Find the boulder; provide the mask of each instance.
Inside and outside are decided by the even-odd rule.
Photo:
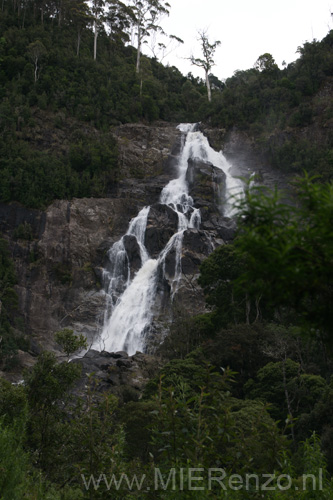
[[[156,204],[152,205],[149,212],[145,237],[145,245],[151,257],[156,258],[166,245],[170,238],[177,232],[178,226],[178,215],[171,207],[157,202]]]
[[[214,248],[211,238],[209,234],[203,231],[194,229],[189,229],[184,232],[183,243],[183,253],[181,262],[183,274],[187,275],[191,275],[195,274],[199,272],[199,267],[203,259],[209,255]]]
[[[213,232],[226,243],[231,242],[234,238],[236,233],[237,227],[236,222],[234,219],[222,216],[218,214],[212,214],[208,220],[203,220],[201,227],[204,230]]]
[[[83,396],[89,383],[89,379],[92,374],[94,382],[95,397],[101,397],[104,392],[110,392],[118,396],[121,401],[130,399],[139,399],[146,384],[151,377],[155,376],[161,366],[161,361],[153,356],[137,352],[134,356],[128,356],[127,352],[108,353],[104,351],[101,353],[94,350],[89,350],[83,357],[74,359],[73,362],[82,366],[82,375],[76,384],[72,392],[77,396]]]
[[[224,198],[226,174],[220,169],[216,167],[211,163],[194,158],[188,160],[188,168],[186,174],[186,178],[189,188],[189,195],[193,198],[195,207],[201,209],[203,220],[207,220],[211,213],[218,212],[221,210]]]
[[[126,251],[131,271],[131,274],[138,271],[142,264],[141,256],[140,252],[140,248],[136,238],[134,235],[125,235],[123,239],[124,246]]]

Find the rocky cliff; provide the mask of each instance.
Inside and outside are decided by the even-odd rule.
[[[56,350],[53,333],[65,327],[71,328],[77,333],[82,333],[91,341],[101,330],[105,305],[105,294],[101,284],[107,249],[126,233],[129,222],[144,205],[151,205],[144,242],[152,258],[158,254],[175,231],[177,224],[174,211],[159,202],[161,191],[168,181],[175,177],[177,160],[181,145],[181,135],[174,125],[160,124],[154,127],[137,124],[117,127],[113,130],[119,146],[120,179],[110,197],[103,199],[74,199],[70,201],[59,200],[52,203],[45,212],[27,209],[16,204],[0,205],[0,229],[5,238],[9,240],[17,271],[18,281],[16,288],[19,298],[20,313],[23,317],[32,355],[36,354],[42,349]],[[225,185],[225,174],[211,163],[193,158],[189,163],[186,178],[195,207],[200,208],[202,219],[200,230],[191,227],[184,232],[181,260],[183,278],[174,299],[191,315],[205,310],[203,295],[197,284],[200,263],[216,246],[232,240],[235,230],[234,221],[224,216],[222,209]],[[151,353],[167,332],[172,318],[172,308],[169,301],[170,293],[165,284],[161,288],[159,307],[155,314],[149,336],[147,351]],[[240,138],[231,138],[227,143],[224,132],[205,129],[206,134],[215,148],[229,151],[231,159],[237,163],[235,141],[242,142]],[[139,266],[138,255],[134,240],[128,235],[126,242],[133,277]],[[166,276],[174,264],[172,251],[165,262]],[[254,170],[253,165],[247,167],[244,155],[243,169]],[[26,354],[22,356],[23,363],[30,364]],[[261,162],[257,159],[257,170]]]

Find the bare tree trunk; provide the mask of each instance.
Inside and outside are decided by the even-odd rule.
[[[237,324],[237,321],[235,311],[235,310],[234,293],[232,289],[231,294],[231,306],[233,313],[233,319],[235,324]]]
[[[287,405],[289,415],[292,421],[293,418],[292,413],[291,404],[287,387],[286,373],[286,369],[285,365],[286,363],[286,356],[285,356],[282,362],[282,366],[283,380],[284,389]],[[295,437],[294,433],[293,422],[291,422],[291,431],[293,442],[295,442]]]
[[[77,58],[79,55],[80,47],[81,37],[81,33],[79,29],[78,31],[77,46]]]
[[[138,41],[137,54],[136,71],[137,75],[140,71],[140,65],[141,41],[141,31],[139,27],[138,29]]]
[[[24,29],[25,22],[26,12],[26,4],[24,7],[23,14],[22,25],[22,29]]]
[[[206,78],[206,84],[208,97],[208,101],[211,102],[211,90],[209,78],[207,69],[205,72]]]
[[[60,2],[58,14],[58,27],[62,26],[61,25],[62,15],[62,2]]]
[[[246,303],[245,308],[246,306],[246,324],[250,325],[250,314],[251,306],[251,302],[248,296],[248,294],[246,294]]]
[[[35,83],[37,82],[38,78],[38,59],[36,59],[35,64],[34,75],[34,79]]]
[[[94,60],[96,60],[97,56],[97,44],[98,30],[96,20],[94,20]]]
[[[258,320],[260,316],[260,310],[259,306],[261,298],[261,294],[258,298],[257,296],[255,300],[256,310],[256,317],[254,321],[255,324]]]

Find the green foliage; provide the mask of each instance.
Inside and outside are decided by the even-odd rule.
[[[168,387],[173,385],[181,379],[193,390],[199,391],[201,386],[206,384],[207,380],[210,380],[211,365],[204,359],[200,350],[193,352],[184,359],[173,359],[162,368],[160,376],[164,377],[163,384]],[[159,378],[155,377],[154,379],[150,380],[145,389],[145,397],[148,397],[155,393],[159,384]]]
[[[286,205],[281,202],[277,193],[264,194],[261,189],[256,187],[246,192],[245,196],[239,203],[239,215],[240,231],[235,243],[236,250],[246,259],[246,270],[236,279],[236,287],[247,292],[252,299],[276,307],[293,308],[299,315],[299,320],[294,317],[294,322],[305,320],[309,327],[322,329],[322,334],[328,334],[332,323],[332,277],[331,268],[333,243],[331,225],[333,209],[333,184],[317,184],[313,179],[306,176],[297,182],[300,205],[296,207]]]
[[[260,152],[264,154],[273,165],[284,170],[301,173],[305,169],[312,174],[319,174],[329,181],[332,177],[332,162],[330,156],[333,144],[330,123],[332,110],[330,103],[332,99],[330,79],[333,73],[332,40],[333,30],[321,41],[306,42],[298,51],[301,57],[280,71],[271,54],[265,53],[258,58],[254,68],[244,71],[236,71],[232,77],[227,79],[222,92],[216,92],[212,98],[212,105],[202,110],[202,116],[214,126],[229,128],[235,127],[247,131],[252,137]],[[316,134],[316,140],[312,142],[310,134]],[[317,130],[326,130],[318,135]],[[307,135],[305,127],[310,127]]]
[[[0,468],[1,472],[0,477],[0,496],[2,500],[21,500],[26,492],[26,478],[28,462],[28,455],[23,451],[22,441],[24,426],[22,429],[22,420],[17,422],[10,427],[4,425],[3,419],[0,419]]]
[[[70,264],[66,263],[57,263],[52,266],[52,270],[56,279],[62,284],[65,285],[69,285],[72,281],[72,276]]]
[[[270,411],[272,417],[276,420],[284,422],[290,412],[294,418],[304,413],[309,413],[312,409],[315,403],[320,400],[324,393],[326,385],[325,381],[321,376],[301,373],[301,368],[298,362],[287,359],[276,363],[270,362],[258,371],[256,381],[249,380],[245,386],[245,394],[252,399],[260,399],[272,404]],[[288,402],[285,395],[288,395],[290,405],[288,408]]]
[[[182,466],[196,464],[206,467],[219,464],[227,470],[246,471],[250,464],[257,470],[263,470],[267,467],[274,467],[277,462],[278,457],[277,453],[284,448],[284,441],[274,423],[269,416],[264,406],[259,403],[242,401],[232,398],[227,390],[230,376],[226,371],[223,376],[211,371],[206,385],[202,385],[199,391],[194,391],[182,377],[175,379],[173,385],[169,386],[161,379],[156,397],[157,410],[153,411],[154,419],[152,426],[152,440],[154,457],[162,464]]]
[[[24,387],[20,385],[15,386],[6,380],[0,377],[0,417],[3,424],[6,425],[11,424],[22,415],[25,413],[26,407],[26,397]]]
[[[56,449],[60,459],[49,472],[56,482],[65,482],[69,480],[82,486],[81,474],[88,478],[93,474],[97,478],[102,471],[108,474],[119,473],[124,465],[124,443],[125,439],[122,426],[116,423],[114,415],[118,406],[117,398],[110,394],[98,394],[96,381],[92,375],[88,382],[87,390],[82,398],[77,398],[71,410],[71,417],[69,421],[65,421],[62,427],[63,434],[57,444]],[[94,498],[104,498],[107,493],[106,487],[101,487],[99,491]]]
[[[81,396],[70,396],[79,375],[78,363],[59,363],[53,354],[43,353],[21,387],[0,380],[0,496],[2,500],[27,499],[59,500],[125,498],[134,492],[103,488],[85,491],[79,474],[145,473],[155,466],[166,472],[171,466],[224,467],[228,472],[289,473],[298,490],[267,492],[266,498],[283,499],[332,498],[332,490],[320,444],[331,469],[333,465],[332,387],[321,375],[331,375],[331,367],[320,339],[329,337],[332,321],[332,186],[305,178],[299,185],[299,204],[292,206],[283,204],[278,194],[249,189],[240,204],[239,233],[234,244],[221,246],[203,263],[200,281],[212,312],[192,319],[175,312],[171,333],[160,352],[171,361],[162,368],[161,376],[148,383],[142,401],[128,391],[120,410],[115,397],[100,393],[100,386],[91,379],[87,387],[79,386]],[[257,142],[275,166],[289,171],[321,171],[326,179],[332,175],[332,133],[319,141],[310,141],[302,129],[313,125],[328,130],[333,111],[325,82],[333,75],[332,32],[323,40],[303,44],[299,60],[280,71],[269,53],[259,57],[256,68],[237,72],[223,84],[212,74],[212,102],[207,105],[203,83],[189,74],[186,78],[174,67],[163,67],[157,60],[142,56],[140,76],[135,73],[136,50],[124,44],[128,23],[136,20],[121,2],[108,2],[107,24],[112,28],[108,35],[103,26],[101,10],[95,17],[99,24],[97,60],[93,61],[93,33],[88,5],[85,1],[15,2],[4,0],[1,15],[0,70],[0,199],[4,202],[17,201],[31,207],[44,208],[55,199],[91,196],[108,196],[118,180],[117,149],[109,128],[120,123],[157,120],[190,121],[209,119],[212,126],[241,128],[256,136]],[[0,239],[0,370],[7,366],[21,342],[13,328],[16,301],[14,267],[5,241]],[[224,491],[217,488],[213,491],[181,491],[182,498],[218,498],[239,499],[259,498],[262,492]],[[323,468],[323,491],[301,491],[302,472],[318,474],[318,466]],[[67,328],[56,335],[67,356],[85,343]],[[53,267],[54,276],[65,285],[71,284],[71,269],[66,263]],[[296,340],[293,325],[309,330],[314,341],[307,349]],[[13,238],[32,241],[32,229],[26,224],[17,227]],[[151,498],[174,498],[177,492],[147,491],[133,495]],[[282,434],[286,416],[295,424],[284,431],[294,438],[292,446]],[[280,428],[272,417],[281,420]]]
[[[81,490],[68,487],[67,485],[61,489],[55,485],[50,484],[39,472],[32,467],[31,458],[24,447],[25,435],[25,413],[24,413],[9,425],[4,423],[3,419],[0,419],[0,494],[2,500],[20,500],[23,498],[30,500],[40,499],[47,500],[83,500],[84,497]]]
[[[4,369],[9,368],[15,364],[15,357],[17,350],[24,342],[23,335],[19,332],[14,330],[14,320],[17,313],[17,295],[14,289],[16,282],[16,275],[13,261],[10,255],[7,242],[0,238],[0,368]]]
[[[72,329],[65,328],[63,330],[56,332],[55,337],[56,342],[60,345],[62,349],[68,357],[73,354],[80,349],[87,349],[87,341],[83,334],[76,335]]]
[[[164,340],[163,343],[157,346],[157,354],[168,360],[176,358],[183,359],[192,351],[201,345],[204,340],[210,338],[214,332],[214,318],[212,314],[203,314],[194,317],[185,312],[181,305],[174,301],[172,311],[172,322],[170,326],[168,334]]]
[[[258,322],[254,324],[249,325],[242,323],[235,325],[230,324],[227,328],[219,329],[211,339],[202,346],[203,355],[213,366],[226,368],[228,367],[238,374],[231,388],[232,394],[238,397],[244,397],[244,385],[249,379],[255,377],[259,369],[266,365],[273,358],[268,349],[275,353],[276,349],[276,343],[271,330],[268,325]]]
[[[25,240],[30,241],[33,239],[33,234],[31,225],[27,222],[26,221],[23,223],[18,225],[14,230],[13,234],[13,238],[17,239],[21,239]]]
[[[237,322],[244,321],[246,312],[245,306],[246,300],[245,294],[241,291],[236,295],[233,283],[245,269],[243,257],[237,253],[233,245],[222,245],[215,250],[201,265],[199,283],[203,288],[207,302],[211,306],[215,308],[212,317],[212,321],[215,326],[219,328],[227,326],[230,322]]]
[[[71,386],[78,377],[80,373],[79,367],[75,364],[61,363],[57,363],[54,353],[45,352],[39,356],[37,363],[34,366],[31,371],[26,374],[25,381],[26,389],[29,405],[37,412],[47,412],[55,406],[54,403],[64,397]]]
[[[268,73],[272,73],[273,72],[277,73],[278,67],[272,55],[268,53],[265,53],[258,58],[255,64],[255,68],[260,71]]]
[[[84,144],[82,137],[75,136],[71,139],[69,151],[65,156],[60,157],[55,153],[41,152],[35,150],[25,142],[12,137],[7,141],[0,141],[0,148],[2,155],[0,165],[3,181],[0,188],[0,199],[5,202],[15,200],[34,208],[44,208],[54,199],[67,199],[72,197],[93,196],[99,197],[105,196],[117,178],[117,153],[114,138],[101,134],[95,140],[87,139]],[[17,237],[23,234],[21,227]],[[28,236],[27,232],[24,236]]]
[[[149,428],[152,424],[153,416],[157,408],[156,400],[148,399],[147,400],[127,403],[121,410],[120,419],[124,424],[125,438],[125,452],[128,458],[138,458],[145,462],[149,462],[149,454],[151,450],[149,440],[150,442],[150,433]]]
[[[232,245],[221,246],[211,254],[201,266],[201,275],[199,281],[204,290],[208,304],[213,308],[213,316],[216,330],[234,323],[254,323],[260,320],[287,322],[307,328],[313,335],[318,333],[328,341],[332,322],[332,263],[333,234],[331,228],[333,201],[333,187],[330,183],[321,184],[306,176],[297,182],[298,197],[299,202],[298,206],[286,204],[281,201],[281,193],[271,192],[259,186],[246,190],[244,196],[238,203],[238,215],[239,229],[237,237]]]
[[[62,440],[63,431],[62,420],[65,416],[64,410],[64,406],[69,396],[68,392],[80,375],[80,370],[78,365],[71,363],[58,363],[54,354],[46,352],[40,355],[36,363],[30,372],[26,373],[25,380],[26,393],[29,409],[27,428],[28,426],[27,443],[30,448],[34,449],[36,454],[36,461],[39,466],[44,469],[51,468],[55,463],[55,450]]]
[[[107,35],[99,13],[98,54],[95,62],[91,51],[94,35],[90,22],[92,16],[86,2],[52,2],[52,8],[40,11],[42,4],[34,5],[28,2],[24,7],[24,15],[16,11],[15,4],[4,1],[1,23],[2,33],[1,55],[2,61],[0,105],[0,128],[2,136],[0,143],[0,171],[2,180],[0,188],[0,201],[18,201],[33,208],[44,208],[55,199],[70,199],[74,197],[106,197],[118,179],[116,145],[109,128],[125,122],[150,121],[160,119],[182,121],[187,120],[181,88],[187,80],[176,68],[163,67],[156,59],[142,58],[142,69],[140,75],[135,74],[135,48],[124,45],[126,27],[130,21],[136,22],[129,7],[120,2],[112,2],[106,21],[111,25],[111,32]],[[74,122],[82,134],[71,134]],[[197,90],[203,87],[201,83],[195,82],[190,85]],[[54,123],[56,130],[49,130],[49,121]],[[153,2],[155,10],[159,8],[160,2]],[[191,104],[191,114],[195,111],[197,105]],[[148,9],[146,15],[154,17],[154,13]],[[55,24],[54,15],[59,19]]]

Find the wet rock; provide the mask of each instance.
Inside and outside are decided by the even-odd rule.
[[[128,353],[125,351],[117,351],[119,352],[112,353],[108,353],[109,356],[116,359],[123,358],[128,358]]]
[[[236,222],[233,218],[224,217],[218,214],[212,214],[208,220],[203,220],[202,225],[201,223],[201,228],[210,232],[213,232],[225,242],[229,242],[233,240],[235,236],[237,228]]]
[[[165,258],[164,265],[164,272],[167,279],[171,279],[175,276],[176,256],[176,252],[174,248],[170,251],[169,251]]]
[[[226,129],[211,128],[205,124],[200,124],[200,129],[207,138],[209,142],[210,145],[214,150],[219,151],[224,149],[224,145],[226,138]]]
[[[211,213],[218,212],[221,210],[225,196],[225,183],[226,175],[222,170],[216,167],[211,163],[194,158],[188,160],[188,167],[186,175],[186,180],[189,187],[189,195],[193,198],[195,207],[201,209],[204,221],[208,219]]]
[[[273,167],[270,163],[268,151],[265,153],[263,149],[249,136],[244,132],[234,129],[226,134],[223,146],[223,153],[232,166],[231,171],[232,175],[248,179],[254,174],[256,175],[259,183],[272,189],[276,187],[286,193],[287,197],[286,201],[293,198],[293,194],[290,188],[290,182],[293,174],[289,174]],[[280,147],[287,141],[292,139],[287,132],[283,132],[277,135],[272,135],[269,140],[269,143],[277,142]],[[309,138],[304,138],[304,140],[312,140]]]
[[[202,255],[208,256],[211,252],[213,248],[212,242],[210,237],[203,231],[191,228],[184,231],[183,242],[183,249],[191,249],[192,252]]]
[[[140,268],[142,264],[140,250],[139,245],[135,236],[133,235],[125,235],[123,239],[124,246],[127,253],[127,255],[129,262],[130,268],[132,273],[137,272]]]
[[[199,272],[199,267],[203,259],[209,255],[214,248],[211,238],[208,233],[201,231],[193,229],[189,229],[184,232],[183,243],[183,251],[181,263],[182,267],[182,273],[188,275],[195,274]]]
[[[161,191],[168,181],[177,176],[178,155],[181,147],[181,135],[174,124],[166,124],[161,122],[151,126],[146,126],[142,124],[126,124],[112,129],[118,144],[119,154],[120,181],[117,186],[116,197],[140,200],[142,205],[151,205],[158,202]]]
[[[147,221],[147,226],[145,236],[145,245],[151,257],[156,258],[166,245],[170,238],[177,232],[178,224],[178,216],[172,208],[163,204],[158,203],[151,206]]]
[[[80,379],[72,391],[75,396],[83,396],[89,384],[89,378],[92,374],[94,380],[93,387],[97,396],[105,392],[110,392],[118,396],[121,401],[131,399],[138,399],[147,383],[151,377],[155,376],[161,365],[160,360],[150,355],[137,352],[135,355],[131,356],[124,352],[110,353],[105,352],[101,353],[90,349],[82,358],[78,358],[72,361],[82,366],[82,374]]]
[[[129,359],[118,359],[116,363],[116,366],[120,367],[129,368],[132,366],[132,361]]]

